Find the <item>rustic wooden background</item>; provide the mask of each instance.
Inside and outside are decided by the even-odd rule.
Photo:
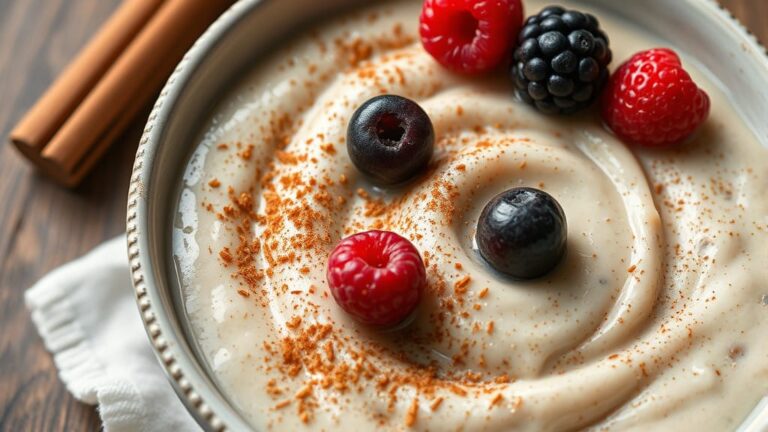
[[[58,379],[54,365],[33,327],[23,303],[23,291],[51,269],[81,255],[99,243],[124,231],[124,213],[129,175],[135,150],[149,106],[81,186],[73,191],[61,189],[38,176],[10,146],[0,141],[0,430],[16,431],[51,430],[97,430],[101,425],[95,408],[80,403],[71,397]],[[12,127],[121,0],[0,0],[0,136],[4,141]],[[764,42],[768,42],[768,0],[720,0]]]

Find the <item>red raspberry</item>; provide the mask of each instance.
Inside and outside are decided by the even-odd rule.
[[[602,116],[607,125],[623,140],[645,146],[654,147],[666,146],[679,143],[694,133],[707,118],[710,110],[710,101],[708,95],[699,88],[684,69],[677,54],[669,49],[653,49],[636,54],[620,67],[612,76],[602,96]]]
[[[417,249],[406,239],[392,232],[384,231],[369,231],[350,236],[341,241],[331,253],[328,264],[327,278],[332,295],[342,308],[360,322],[371,325],[390,326],[400,323],[411,314],[419,302],[422,290],[426,282],[426,275],[424,265]]]
[[[457,72],[470,73],[484,72],[495,67],[511,54],[512,44],[522,25],[523,17],[523,7],[520,0],[490,0],[486,1],[468,0],[425,0],[420,18],[420,34],[424,48],[442,65]]]

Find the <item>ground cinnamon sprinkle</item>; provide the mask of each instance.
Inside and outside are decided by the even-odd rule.
[[[292,317],[292,319],[287,322],[286,321],[286,326],[290,329],[296,329],[300,325],[302,321],[301,317],[297,315],[297,316]]]
[[[414,398],[412,403],[409,408],[406,414],[405,423],[406,427],[412,427],[415,423],[417,419],[419,405],[418,398]]]
[[[218,179],[214,178],[208,182],[208,185],[213,188],[218,188],[221,184],[221,183]]]
[[[431,403],[430,407],[431,411],[436,411],[441,405],[444,399],[442,398],[444,397],[438,397]]]
[[[233,257],[229,248],[228,247],[224,247],[219,253],[220,258],[226,263],[224,264],[229,264],[233,262]]]
[[[497,393],[495,397],[491,400],[489,408],[489,410],[493,408],[495,406],[501,403],[502,400],[504,399],[502,394],[501,393]]]
[[[336,150],[333,144],[329,143],[327,143],[320,146],[320,148],[325,152],[331,155],[332,155],[336,154]]]
[[[250,144],[240,153],[240,157],[245,160],[250,160],[252,156],[254,148],[254,144]]]
[[[467,292],[467,288],[471,281],[471,277],[468,275],[466,275],[461,278],[455,282],[454,287],[455,292],[457,296],[461,296]]]
[[[284,400],[282,401],[277,403],[274,407],[275,410],[279,410],[284,408],[290,405],[291,404],[291,400]]]

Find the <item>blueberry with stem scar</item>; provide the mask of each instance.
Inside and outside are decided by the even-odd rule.
[[[514,188],[497,195],[485,207],[478,222],[476,238],[480,253],[493,268],[514,278],[521,279],[530,279],[542,276],[552,270],[562,259],[566,250],[567,224],[563,209],[552,196],[540,190],[531,188]]]
[[[392,185],[402,183],[412,178],[425,168],[432,156],[434,144],[434,131],[431,121],[425,111],[412,100],[397,95],[381,95],[368,100],[355,111],[349,123],[347,133],[347,148],[350,158],[358,170],[374,182],[383,185]]]

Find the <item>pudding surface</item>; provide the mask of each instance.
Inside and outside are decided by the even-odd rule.
[[[173,236],[174,252],[193,330],[222,389],[257,430],[562,430],[735,429],[768,391],[768,246],[768,152],[740,119],[732,99],[681,49],[687,69],[712,98],[712,116],[695,139],[677,149],[649,150],[627,146],[605,130],[594,110],[572,117],[547,117],[514,100],[506,77],[463,77],[445,70],[422,49],[417,33],[421,2],[401,0],[370,6],[307,31],[259,64],[225,96],[206,125],[183,178]],[[354,323],[332,300],[325,279],[327,256],[342,237],[370,229],[392,230],[407,238],[419,249],[426,264],[428,285],[413,324],[383,333]],[[493,195],[515,186],[537,187],[557,198],[568,218],[568,254],[554,272],[533,281],[514,281],[497,274],[479,257],[473,239],[479,213]],[[375,188],[355,170],[347,155],[345,138],[349,117],[366,99],[385,92],[415,99],[428,113],[436,129],[435,154],[426,173],[396,190]],[[612,40],[613,68],[637,51],[670,44],[608,14],[590,9]],[[526,14],[538,12],[546,3],[526,1]]]

